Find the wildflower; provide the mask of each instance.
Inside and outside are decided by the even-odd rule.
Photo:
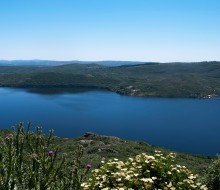
[[[55,155],[54,154],[54,151],[50,150],[49,152],[48,150],[48,155],[51,156]]]
[[[155,157],[153,156],[148,156],[148,159],[151,160],[155,160]]]
[[[38,156],[36,153],[32,153],[31,156],[32,159],[36,159]]]
[[[190,179],[194,179],[196,177],[191,174],[188,178]]]
[[[130,180],[131,178],[132,177],[128,175],[124,178],[127,180]]]
[[[153,180],[150,178],[143,178],[139,180],[146,182],[153,183]]]
[[[117,178],[116,181],[120,182],[122,179],[121,178]]]
[[[122,162],[117,159],[113,159],[108,162],[100,168],[100,170],[97,169],[92,172],[92,177],[88,181],[88,185],[93,189],[100,188],[108,190],[110,185],[113,187],[112,190],[123,189],[128,189],[132,183],[134,188],[135,189],[156,189],[158,184],[166,190],[173,190],[182,189],[183,186],[186,189],[203,190],[207,190],[207,187],[198,182],[195,175],[194,175],[184,166],[171,164],[174,160],[169,158],[175,158],[175,154],[169,154],[168,156],[164,156],[158,151],[152,156],[148,155],[144,153],[136,156],[135,158],[128,158],[127,162]],[[163,166],[167,169],[166,174],[162,176],[160,170],[164,170]],[[109,183],[109,179],[111,179],[111,184]],[[84,190],[88,190],[88,189],[84,187]],[[152,174],[156,174],[153,177]],[[157,190],[162,190],[161,188]],[[169,176],[172,175],[172,178]]]
[[[87,169],[89,169],[93,166],[89,163],[87,163],[86,166]]]
[[[8,140],[10,139],[10,136],[4,136],[6,137],[3,139]]]

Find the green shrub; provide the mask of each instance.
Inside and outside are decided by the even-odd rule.
[[[89,170],[90,166],[82,168],[81,163],[81,158],[83,154],[83,150],[81,146],[77,146],[75,152],[75,158],[72,163],[66,162],[63,156],[58,156],[59,151],[57,147],[51,143],[53,139],[53,129],[48,136],[42,134],[42,130],[41,127],[37,127],[37,133],[30,131],[30,124],[28,125],[26,133],[24,130],[23,124],[21,123],[17,125],[17,130],[1,139],[0,144],[0,189],[8,190],[9,189],[19,189],[23,190],[28,189],[42,190],[49,189],[57,189],[61,190],[64,189],[68,189],[79,190],[81,184]]]
[[[137,190],[146,189],[153,190],[157,189],[172,190],[190,190],[188,189],[195,190],[199,189],[204,190],[208,188],[197,181],[197,176],[192,174],[185,166],[175,165],[172,164],[176,156],[172,153],[166,156],[164,156],[160,151],[156,151],[154,156],[150,156],[144,153],[138,155],[134,158],[129,158],[126,162],[118,161],[118,159],[113,159],[106,163],[102,161],[102,166],[98,169],[93,170],[91,176],[88,180],[88,182],[81,185],[84,190],[97,190],[101,189],[105,190],[116,189],[122,190],[133,189]]]
[[[208,190],[220,190],[220,158],[219,158],[213,162],[207,170],[205,177],[205,183],[206,183],[208,188],[210,189]]]

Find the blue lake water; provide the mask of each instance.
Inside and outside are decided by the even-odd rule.
[[[80,90],[58,89],[22,89],[0,88],[0,128],[9,128],[20,121],[26,122],[31,121],[34,125],[42,125],[45,133],[52,127],[55,131],[55,135],[63,137],[77,137],[81,136],[86,132],[92,132],[104,135],[115,136],[127,139],[147,142],[147,143],[177,151],[201,154],[207,154],[214,155],[220,152],[220,98],[210,99],[181,99],[159,98],[146,98],[122,96],[118,94],[106,91],[87,91],[87,89]]]

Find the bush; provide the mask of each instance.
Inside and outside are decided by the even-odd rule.
[[[81,163],[81,158],[83,154],[83,151],[81,146],[76,147],[75,154],[75,158],[72,163],[66,162],[63,156],[58,157],[59,150],[56,146],[51,143],[53,138],[53,129],[48,136],[42,134],[42,130],[41,127],[37,127],[37,133],[30,131],[30,124],[28,125],[26,133],[24,130],[23,124],[21,123],[17,125],[17,131],[8,135],[1,139],[0,144],[0,189],[8,190],[9,189],[17,189],[21,190],[30,189],[40,190],[51,189],[49,190],[55,189],[64,190],[68,189],[79,190],[81,184],[89,170],[89,166],[82,168]]]
[[[208,188],[210,189],[208,190],[220,190],[220,156],[218,159],[213,162],[207,170],[205,177],[205,183],[206,183]]]
[[[172,164],[176,156],[172,153],[166,156],[165,156],[159,151],[155,151],[155,156],[150,156],[144,153],[138,155],[134,158],[129,158],[126,162],[118,161],[118,159],[113,159],[106,163],[102,162],[100,169],[96,169],[92,171],[92,174],[87,183],[83,183],[82,186],[84,190],[95,190],[104,189],[102,190],[118,189],[122,190],[129,189],[139,189],[137,190],[146,189],[153,190],[157,189],[172,190],[180,189],[185,190],[198,190],[196,189],[204,190],[208,188],[197,181],[197,176],[192,174],[185,166],[175,165]]]

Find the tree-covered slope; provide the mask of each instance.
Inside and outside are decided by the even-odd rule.
[[[206,97],[209,95],[220,95],[220,62],[202,62],[200,63],[154,63],[134,65],[126,65],[114,67],[107,67],[95,64],[69,64],[58,66],[49,67],[19,66],[0,66],[0,86],[25,87],[44,87],[53,87],[57,86],[62,87],[72,87],[77,86],[94,87],[107,89],[121,94],[139,96],[177,97]]]

